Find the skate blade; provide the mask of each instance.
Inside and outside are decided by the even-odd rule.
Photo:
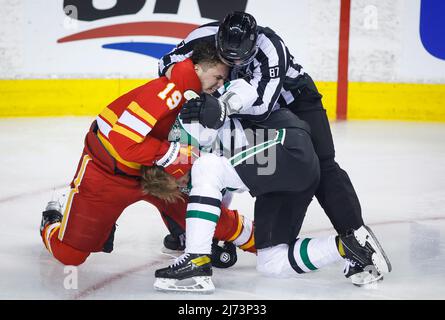
[[[383,281],[383,274],[379,273],[374,266],[369,266],[365,267],[363,272],[358,273],[351,276],[350,279],[355,286],[361,287]]]
[[[202,276],[204,277],[194,277],[187,279],[182,280],[162,278],[156,278],[154,285],[154,288],[159,291],[169,292],[184,293],[191,293],[210,294],[215,291],[215,287],[210,277]]]
[[[378,272],[383,273],[388,273],[392,271],[392,267],[389,259],[372,231],[368,226],[364,225],[354,232],[356,238],[360,245],[365,246],[367,241],[371,246],[375,252],[372,256],[372,261]]]

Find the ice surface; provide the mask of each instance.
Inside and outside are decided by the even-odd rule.
[[[153,289],[154,270],[170,263],[171,258],[161,252],[162,240],[167,231],[156,209],[151,204],[140,202],[127,208],[119,220],[115,240],[115,250],[110,254],[100,253],[91,255],[85,263],[77,269],[78,289],[66,289],[64,285],[73,272],[54,260],[44,248],[38,231],[42,210],[52,196],[54,187],[58,191],[71,180],[81,153],[84,136],[93,118],[39,118],[35,119],[0,119],[0,216],[1,220],[0,239],[0,299],[249,299],[445,299],[445,124],[434,123],[353,121],[332,123],[338,163],[349,173],[360,199],[365,221],[372,227],[392,262],[393,272],[385,276],[385,280],[376,286],[365,288],[356,287],[343,277],[341,262],[310,274],[299,275],[291,279],[266,278],[255,271],[255,255],[238,251],[239,261],[232,269],[214,269],[214,282],[217,289],[213,295],[173,294],[158,292]],[[330,223],[315,199],[309,209],[302,231],[304,236],[321,236],[333,233]],[[232,207],[252,218],[253,201],[248,194],[235,196]]]

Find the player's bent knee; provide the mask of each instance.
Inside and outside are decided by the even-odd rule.
[[[276,277],[289,277],[288,266],[288,256],[287,258],[288,250],[288,245],[284,244],[279,245],[264,249],[257,249],[257,271],[267,276]]]
[[[79,266],[84,263],[90,254],[90,252],[81,251],[70,246],[64,243],[59,241],[59,243],[53,244],[52,249],[53,256],[60,262],[65,265]]]

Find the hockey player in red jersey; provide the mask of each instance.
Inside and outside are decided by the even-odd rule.
[[[228,75],[228,68],[219,59],[213,46],[208,44],[198,45],[191,57],[175,65],[168,77],[164,76],[149,82],[119,97],[105,108],[97,117],[86,136],[84,150],[80,160],[63,210],[57,201],[50,202],[42,216],[40,234],[47,249],[57,260],[66,265],[81,265],[92,252],[111,252],[116,221],[125,208],[138,201],[145,200],[157,207],[165,219],[166,215],[185,230],[185,215],[187,201],[177,200],[172,203],[144,193],[141,187],[141,167],[156,166],[178,179],[190,170],[194,158],[190,146],[168,141],[168,134],[185,100],[184,96],[188,91],[212,93],[223,84]],[[251,221],[232,210],[222,207],[222,214],[215,238],[224,241],[238,240],[237,245],[246,250],[253,250],[253,230]],[[241,243],[240,238],[247,240]]]

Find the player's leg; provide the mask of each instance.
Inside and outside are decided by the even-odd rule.
[[[218,268],[227,268],[236,263],[237,258],[236,247],[249,252],[255,253],[256,251],[254,244],[253,231],[253,221],[246,217],[238,213],[238,211],[229,209],[222,204],[220,218],[216,226],[211,252],[212,260],[212,265]],[[185,228],[186,213],[188,197],[184,196],[184,201],[180,200],[173,203],[168,203],[157,198],[151,195],[145,195],[144,200],[149,202],[157,207],[165,224],[170,232],[164,239],[164,248],[162,249],[165,253],[174,254],[183,253],[185,246],[185,241],[186,237]]]
[[[217,156],[213,154],[205,154],[196,161],[192,169],[192,178],[193,184],[188,201],[186,219],[186,248],[185,252],[192,253],[199,253],[208,254],[211,250],[211,243],[214,236],[221,213],[222,190],[228,188],[238,190],[248,190],[230,163],[226,158]],[[212,171],[211,175],[207,174]]]
[[[40,229],[40,233],[43,242],[46,248],[52,256],[53,255],[60,263],[67,265],[74,265],[76,266],[81,264],[86,260],[90,253],[90,251],[79,250],[63,242],[58,238],[63,218],[62,211],[62,206],[57,199],[56,201],[50,201],[42,214],[42,219]],[[87,167],[91,160],[90,156],[83,154],[78,164],[74,179],[71,184],[71,190],[77,190],[78,186],[82,180],[86,172]],[[73,201],[71,194],[70,195],[69,201]]]
[[[216,226],[214,238],[219,241],[229,242],[233,242],[236,246],[245,251],[252,252],[256,252],[254,245],[253,232],[253,221],[247,217],[243,216],[236,210],[229,209],[222,204],[220,217]],[[184,197],[184,201],[178,201],[174,203],[166,203],[150,195],[146,195],[144,200],[149,202],[156,206],[159,211],[164,222],[170,234],[164,238],[164,245],[168,242],[166,247],[170,250],[175,251],[183,251],[185,247],[185,221],[188,197]]]
[[[237,254],[236,249],[237,247],[244,251],[256,253],[253,231],[253,221],[243,215],[239,214],[237,210],[230,210],[222,205],[220,217],[217,223],[213,240],[211,254],[212,266],[219,268],[227,268],[233,266],[237,260]],[[164,223],[169,226],[170,233],[164,238],[164,247],[163,252],[173,254],[183,253],[185,246],[186,234],[184,229],[170,216],[163,214]],[[186,208],[184,207],[183,211],[179,212],[181,221],[185,223]]]
[[[71,186],[71,190],[62,213],[50,208],[43,213],[41,235],[45,245],[51,254],[63,264],[76,265],[82,264],[91,252],[110,251],[109,239],[114,236],[115,222],[124,209],[137,198],[133,196],[139,189],[137,181],[109,174],[105,172],[92,162],[90,156],[84,155],[81,160]]]
[[[211,292],[215,289],[211,280],[212,266],[210,257],[212,244],[217,223],[220,217],[221,210],[222,190],[228,188],[245,190],[246,188],[236,172],[227,159],[213,154],[205,154],[196,160],[192,169],[192,178],[193,184],[188,201],[186,220],[186,246],[184,255],[180,256],[171,266],[156,271],[155,275],[156,279],[155,288],[162,290],[189,291],[192,286],[194,291]],[[195,280],[195,284],[186,286],[178,284],[178,281],[191,278]],[[212,175],[207,174],[211,169]]]
[[[299,118],[307,122],[311,128],[311,135],[313,144],[320,161],[321,176],[320,183],[315,195],[338,233],[343,234],[350,229],[357,229],[363,225],[363,221],[360,204],[354,188],[348,175],[338,164],[335,160],[335,150],[329,123],[326,113],[321,101],[321,96],[311,78],[306,74],[308,85],[302,89],[302,93],[293,103],[288,106]]]
[[[221,241],[231,242],[241,250],[254,253],[256,252],[254,236],[254,222],[244,215],[242,215],[236,210],[232,210],[222,206],[220,217],[217,224],[215,232],[215,238]]]
[[[274,193],[258,196],[255,205],[255,236],[257,248],[257,268],[260,273],[277,277],[286,277],[293,276],[297,273],[304,273],[312,271],[334,262],[343,260],[337,248],[335,236],[314,239],[304,238],[297,238],[308,207],[311,201],[316,185],[305,191],[289,193]]]
[[[276,277],[287,277],[310,272],[339,261],[346,261],[354,266],[347,270],[345,275],[351,278],[352,284],[361,285],[377,281],[382,278],[382,274],[391,271],[391,266],[385,254],[377,240],[368,227],[362,227],[357,230],[351,230],[345,235],[335,235],[315,238],[297,237],[302,224],[307,207],[310,203],[313,191],[292,194],[288,195],[281,193],[270,194],[257,197],[255,212],[256,229],[255,234],[258,251],[257,269],[263,274]],[[354,268],[362,270],[354,273]],[[293,221],[293,226],[288,222]]]
[[[58,234],[63,216],[62,215],[62,207],[58,201],[50,201],[42,215],[42,220],[40,230],[41,237],[46,248],[58,261],[65,265],[72,265],[77,266],[81,264],[86,260],[90,253],[76,249],[64,243],[58,239]]]
[[[344,236],[351,230],[358,230],[364,227],[360,203],[348,174],[341,168],[335,160],[335,150],[329,123],[321,101],[321,97],[314,83],[310,77],[306,74],[308,85],[302,90],[302,94],[292,104],[288,106],[294,113],[311,126],[311,134],[314,147],[320,161],[320,170],[321,172],[320,183],[315,195],[337,232]],[[361,275],[357,273],[363,272],[356,264],[352,265],[346,262],[345,275],[353,280],[356,278],[368,277],[369,271]],[[383,248],[376,248],[376,250],[381,250],[379,256],[384,256]]]
[[[294,234],[299,232],[307,207],[310,201],[310,194],[299,193],[290,195],[274,194],[257,197],[257,206],[255,214],[256,228],[255,234],[258,248],[257,270],[265,275],[277,277],[288,277],[310,272],[339,261],[349,261],[354,267],[367,272],[354,273],[348,270],[345,275],[351,278],[352,283],[356,285],[362,285],[380,280],[384,274],[391,271],[391,265],[369,227],[363,227],[357,230],[351,230],[345,235],[331,235],[326,237],[308,238],[304,237],[292,238]],[[294,226],[288,222],[293,220]],[[289,242],[288,237],[292,237]]]
[[[51,201],[42,215],[41,232],[41,236],[45,246],[50,253],[60,262],[65,265],[79,265],[83,263],[91,253],[91,251],[79,250],[59,239],[60,226],[63,218],[61,207],[57,208],[51,205]],[[115,225],[113,225],[106,240],[103,245],[102,250],[104,252],[110,253],[113,249],[113,244],[115,228]]]

